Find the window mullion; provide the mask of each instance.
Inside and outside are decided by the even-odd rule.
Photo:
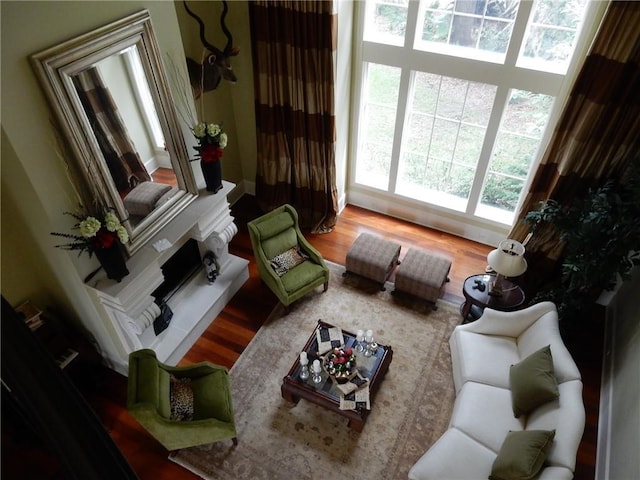
[[[404,39],[404,49],[412,49],[414,44],[417,28],[417,22],[420,17],[419,15],[420,1],[410,0],[408,6],[406,27]]]
[[[532,12],[533,5],[533,1],[520,1],[518,11],[514,23],[510,41],[505,58],[505,65],[515,65],[521,50],[526,31],[528,20]]]
[[[471,215],[475,212],[480,199],[495,144],[502,117],[508,100],[510,89],[505,86],[498,86],[494,100],[491,116],[488,123],[483,144],[476,169],[474,178],[468,200],[466,213]]]
[[[399,161],[403,143],[403,133],[407,118],[408,107],[410,99],[410,88],[413,77],[413,72],[407,69],[403,69],[401,74],[396,115],[396,121],[394,131],[394,137],[390,167],[388,189],[389,192],[395,192],[396,188],[397,178],[399,166]]]

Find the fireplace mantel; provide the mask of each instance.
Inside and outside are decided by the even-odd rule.
[[[113,368],[123,374],[127,372],[129,353],[142,348],[152,348],[160,361],[173,365],[177,364],[248,278],[248,261],[229,254],[228,243],[238,231],[231,215],[227,195],[236,185],[223,181],[223,189],[215,194],[202,191],[197,199],[175,218],[126,262],[130,273],[118,283],[107,278],[102,271],[85,285],[110,331],[119,352],[118,357],[105,359]],[[168,329],[156,336],[152,325],[144,328],[144,319],[155,312],[154,299],[151,294],[164,280],[161,266],[189,239],[196,239],[201,258],[208,250],[214,253],[220,266],[219,275],[213,284],[208,283],[204,269],[200,269],[167,302],[174,313]],[[166,249],[158,249],[162,243]]]

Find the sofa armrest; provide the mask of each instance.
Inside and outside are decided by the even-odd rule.
[[[542,302],[533,305],[522,310],[510,312],[504,312],[486,308],[480,318],[474,322],[456,327],[458,329],[474,333],[489,335],[496,335],[516,338],[542,316],[551,313],[557,317],[557,311],[555,305],[551,302]]]

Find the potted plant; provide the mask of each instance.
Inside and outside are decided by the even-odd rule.
[[[529,212],[524,220],[532,225],[533,231],[542,224],[548,224],[552,226],[565,246],[561,259],[561,274],[537,293],[534,301],[550,300],[556,303],[561,319],[571,321],[583,316],[593,305],[603,290],[610,290],[615,286],[618,274],[625,281],[634,265],[640,264],[640,157],[631,163],[626,176],[619,182],[610,180],[598,188],[590,189],[583,198],[575,198],[570,204],[562,205],[553,200],[544,201],[538,210]]]
[[[127,231],[113,211],[108,210],[102,215],[95,214],[91,215],[63,212],[78,220],[72,229],[79,230],[80,234],[51,232],[51,235],[73,240],[65,244],[56,245],[57,248],[78,251],[80,256],[85,251],[90,257],[95,254],[109,278],[119,282],[129,273],[121,247],[121,244],[128,242],[129,236]]]
[[[198,142],[198,146],[193,147],[198,153],[207,191],[215,193],[222,188],[222,176],[220,163],[224,149],[227,145],[227,135],[224,131],[222,125],[212,123],[200,122],[191,129]]]

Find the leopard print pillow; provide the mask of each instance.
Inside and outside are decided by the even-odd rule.
[[[296,246],[276,256],[270,260],[271,265],[278,276],[282,276],[287,273],[291,269],[307,260],[309,258],[299,246]]]
[[[193,391],[190,378],[178,378],[172,375],[170,376],[170,402],[171,414],[170,419],[176,421],[189,421],[193,419],[194,409]]]

